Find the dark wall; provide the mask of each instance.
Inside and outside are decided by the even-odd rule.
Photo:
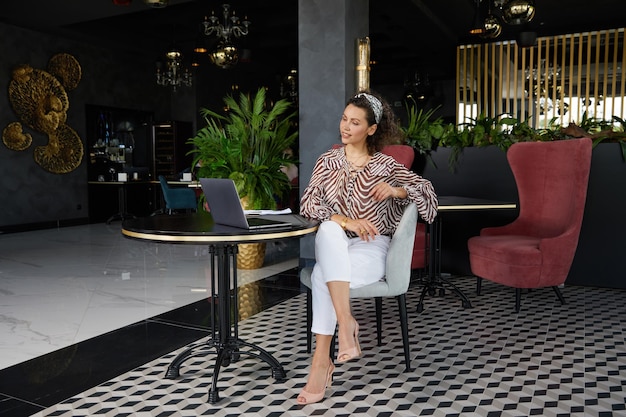
[[[49,59],[59,52],[69,53],[77,59],[82,69],[82,78],[76,89],[68,92],[70,105],[67,124],[76,131],[83,141],[85,155],[80,166],[68,174],[50,174],[33,161],[33,148],[47,144],[48,138],[41,132],[29,131],[33,136],[33,144],[25,151],[13,151],[0,143],[0,192],[3,196],[3,202],[0,206],[0,232],[14,230],[16,225],[32,225],[32,228],[88,218],[87,174],[86,161],[88,151],[85,105],[89,105],[149,112],[153,114],[156,122],[172,120],[191,122],[193,133],[203,122],[199,116],[198,107],[206,107],[218,111],[223,107],[223,95],[240,92],[252,92],[263,86],[269,88],[268,95],[271,101],[279,100],[281,82],[298,64],[297,42],[292,49],[283,48],[269,52],[259,47],[248,52],[252,54],[232,69],[224,70],[211,65],[207,57],[195,71],[194,87],[182,88],[173,93],[171,88],[157,86],[155,82],[155,56],[146,56],[143,51],[128,52],[129,45],[95,47],[86,39],[72,39],[38,32],[0,23],[0,49],[3,53],[0,62],[0,81],[6,93],[13,71],[17,65],[26,64],[38,69],[46,69]],[[17,120],[5,92],[0,99],[0,129]],[[298,19],[296,3],[291,2],[291,18]],[[247,48],[245,39],[241,41],[242,48]]]
[[[86,160],[89,150],[87,142],[85,108],[87,104],[139,110],[152,112],[157,119],[169,119],[172,113],[170,91],[157,86],[154,81],[154,58],[94,47],[87,44],[0,23],[0,50],[4,53],[0,65],[0,80],[3,92],[0,96],[0,130],[18,119],[12,109],[7,92],[13,69],[18,65],[27,64],[37,69],[46,69],[50,58],[57,53],[69,53],[77,59],[82,69],[82,77],[76,88],[68,92],[70,106],[67,115],[67,125],[74,129],[83,141],[84,157],[78,168],[67,174],[52,174],[35,163],[33,156],[34,147],[48,144],[48,137],[43,133],[26,128],[23,129],[33,136],[33,144],[25,151],[14,151],[0,143],[0,190],[3,202],[0,206],[0,230],[8,230],[14,225],[60,223],[87,218],[88,204]],[[191,106],[178,104],[177,112],[187,116],[186,120],[195,120],[195,102]]]
[[[590,176],[584,216],[578,247],[567,282],[567,284],[617,288],[626,288],[626,283],[623,264],[624,252],[626,245],[626,178],[626,162],[622,159],[620,145],[616,143],[598,144],[593,150]]]
[[[432,160],[422,161],[423,176],[432,182],[437,194],[441,196],[457,196],[481,198],[503,201],[517,202],[517,191],[514,178],[506,160],[506,154],[495,146],[484,148],[465,148],[454,170],[449,167],[450,148],[440,148],[432,154]],[[442,271],[458,274],[470,274],[469,257],[467,247],[467,238],[478,235],[482,227],[503,225],[513,220],[517,214],[517,210],[489,210],[491,211],[469,212],[441,213],[442,247]],[[415,166],[420,164],[419,159],[414,165],[414,170],[421,172]]]

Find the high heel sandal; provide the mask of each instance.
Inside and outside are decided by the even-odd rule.
[[[315,403],[321,401],[324,397],[326,390],[330,388],[332,383],[332,378],[335,367],[332,361],[329,366],[327,371],[327,375],[325,387],[321,392],[317,393],[311,393],[303,389],[298,396],[297,399],[298,404],[303,405]],[[304,402],[300,402],[300,398],[304,398]]]
[[[355,327],[353,335],[355,346],[344,350],[340,350],[337,355],[337,363],[344,363],[361,357],[362,353],[358,339],[359,326],[355,319]]]

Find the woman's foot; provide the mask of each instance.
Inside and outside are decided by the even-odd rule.
[[[341,326],[339,328],[339,351],[337,357],[337,362],[342,363],[359,358],[360,358],[362,354],[359,343],[358,338],[359,326],[356,320],[352,319],[353,326],[347,333],[345,328],[343,334]]]
[[[321,401],[324,397],[326,389],[330,388],[332,383],[332,377],[335,367],[333,363],[329,360],[328,366],[318,366],[312,364],[311,369],[307,383],[298,396],[297,399],[298,404],[303,405],[315,403]]]

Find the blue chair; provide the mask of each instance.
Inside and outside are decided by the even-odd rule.
[[[194,211],[197,210],[197,204],[195,191],[189,188],[170,187],[164,176],[160,175],[159,179],[165,203],[165,210],[168,214],[172,214],[176,210],[190,210]]]

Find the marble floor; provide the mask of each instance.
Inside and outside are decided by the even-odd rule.
[[[110,225],[100,224],[0,235],[0,346],[0,369],[31,359],[204,299],[210,286],[206,247],[191,245],[168,245],[133,241],[122,236],[119,221]],[[279,250],[268,250],[269,261],[264,268],[256,270],[239,270],[238,283],[242,285],[268,277],[297,266],[297,258],[279,259]]]
[[[223,370],[219,381],[223,399],[215,405],[206,403],[211,371],[204,357],[188,362],[179,380],[163,380],[164,369],[180,349],[205,337],[210,327],[210,305],[208,301],[207,254],[204,246],[155,244],[130,240],[121,235],[119,222],[100,224],[0,235],[0,416],[187,416],[208,415],[301,416],[307,415],[420,416],[619,416],[626,415],[626,290],[565,286],[566,305],[561,306],[551,290],[533,292],[524,296],[521,313],[514,313],[510,289],[487,283],[480,298],[472,294],[474,282],[471,277],[456,277],[455,283],[472,297],[473,309],[464,309],[452,294],[429,296],[422,314],[415,309],[421,283],[414,281],[408,295],[412,372],[404,372],[401,338],[395,320],[397,313],[393,299],[384,303],[385,341],[381,347],[374,342],[373,304],[363,303],[353,306],[362,328],[363,361],[337,367],[333,388],[322,403],[304,407],[295,404],[295,396],[305,384],[309,359],[303,325],[306,305],[298,277],[297,240],[269,245],[264,268],[252,271],[239,270],[241,333],[275,354],[289,375],[285,382],[274,382],[264,364],[249,359]]]
[[[120,222],[113,222],[109,225],[103,223],[0,235],[0,381],[9,383],[12,373],[24,374],[24,369],[41,366],[42,357],[59,367],[68,355],[82,349],[93,349],[93,360],[102,365],[103,375],[92,380],[94,384],[100,382],[109,369],[131,368],[171,349],[171,344],[181,346],[200,337],[196,328],[189,332],[189,323],[207,324],[206,311],[201,310],[210,289],[207,247],[202,245],[158,244],[127,239],[122,235]],[[248,315],[300,293],[297,279],[298,241],[268,243],[264,267],[256,270],[238,270],[237,278],[240,287],[263,281],[263,288],[271,287]],[[104,342],[119,344],[120,340],[137,340],[141,348],[126,346],[132,358],[128,366],[111,365],[106,355],[115,348],[100,346]],[[155,323],[165,323],[177,330],[161,343],[145,346],[146,333],[155,327]],[[11,405],[12,400],[0,387],[0,416],[25,415]],[[51,395],[54,401],[63,399],[67,394]],[[291,271],[291,278],[275,279]],[[41,392],[41,397],[50,397],[50,392]],[[27,383],[23,390],[33,390]],[[64,371],[52,370],[61,376]],[[51,388],[43,384],[44,391]]]

